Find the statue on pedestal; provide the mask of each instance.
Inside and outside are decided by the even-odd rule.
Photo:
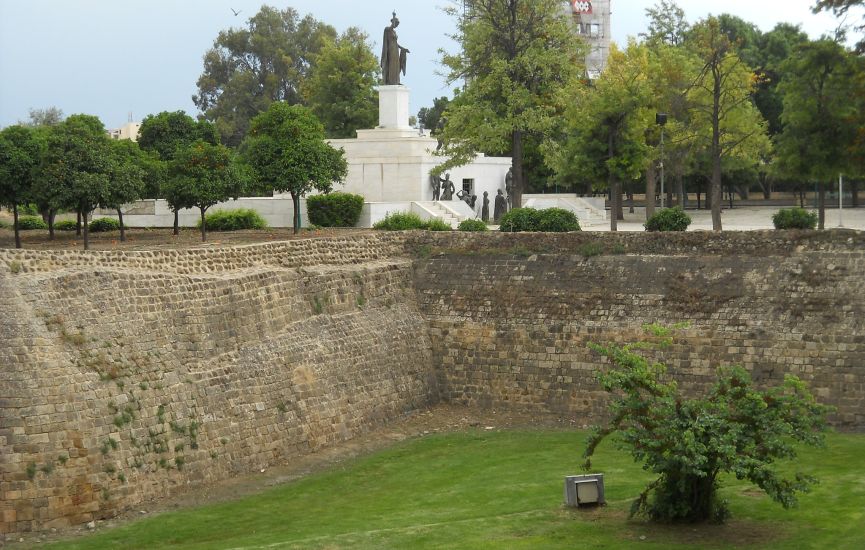
[[[442,180],[436,175],[430,173],[430,182],[433,192],[433,201],[439,201],[441,196],[441,186]]]
[[[400,71],[405,76],[406,70],[407,54],[411,52],[398,44],[398,40],[396,29],[399,25],[399,21],[394,11],[390,26],[385,28],[383,38],[383,45],[381,61],[381,65],[384,85],[400,85]]]
[[[450,174],[446,173],[444,178],[441,182],[441,201],[449,201],[453,200],[455,189],[454,183],[450,179]]]
[[[507,194],[506,198],[506,202],[507,206],[512,207],[513,177],[513,169],[510,167],[505,177],[505,190]]]

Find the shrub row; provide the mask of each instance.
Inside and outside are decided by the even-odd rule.
[[[259,213],[253,209],[237,209],[235,210],[216,210],[206,215],[205,219],[207,230],[214,231],[232,231],[256,229],[263,229],[267,227],[267,223]],[[200,219],[196,225],[200,230],[201,224]]]
[[[417,214],[401,212],[397,212],[389,214],[382,220],[373,225],[373,229],[390,231],[413,230],[446,231],[451,231],[452,229],[449,225],[440,220],[436,219],[425,221],[420,218]]]
[[[359,221],[364,202],[364,197],[360,195],[340,192],[333,192],[328,194],[309,196],[307,200],[307,209],[310,221],[314,225],[321,227],[354,227]]]
[[[500,232],[565,232],[582,231],[575,213],[559,208],[551,208],[539,210],[531,208],[515,208],[506,213],[500,221]]]

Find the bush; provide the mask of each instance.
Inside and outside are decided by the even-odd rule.
[[[547,208],[539,211],[538,218],[538,231],[547,232],[568,232],[581,231],[581,227],[575,214],[571,211],[559,208]]]
[[[237,209],[235,210],[217,210],[206,215],[205,219],[207,230],[214,231],[233,231],[255,229],[263,229],[267,227],[267,223],[255,209]],[[200,218],[196,226],[200,229],[201,223]]]
[[[307,208],[310,221],[315,225],[323,227],[355,227],[360,217],[364,202],[364,198],[360,195],[338,192],[328,194],[311,196],[307,198]]]
[[[650,232],[686,231],[693,220],[684,211],[681,207],[677,206],[678,207],[668,208],[661,210],[651,217],[644,225],[645,229]]]
[[[374,224],[373,228],[377,230],[397,231],[404,230],[427,229],[427,224],[417,215],[412,213],[398,212],[387,215],[384,219]]]
[[[795,463],[798,442],[814,446],[822,446],[827,414],[831,409],[818,403],[798,378],[789,374],[781,385],[764,390],[754,387],[748,372],[739,366],[718,368],[716,383],[696,398],[686,398],[667,374],[665,365],[656,363],[655,354],[673,343],[668,330],[657,326],[649,326],[653,339],[629,345],[591,346],[593,350],[609,359],[612,368],[598,374],[599,385],[610,394],[610,426],[593,428],[584,453],[586,470],[591,468],[591,457],[599,444],[608,435],[621,432],[620,445],[629,451],[637,462],[643,462],[645,470],[657,474],[658,478],[647,486],[632,505],[631,514],[644,513],[654,521],[669,522],[725,521],[729,514],[726,504],[718,495],[721,474],[725,474],[754,483],[785,508],[796,505],[796,493],[808,490],[814,478],[798,473],[788,477],[786,471],[774,467],[779,458]]]
[[[54,223],[54,229],[60,231],[72,231],[76,230],[77,226],[77,222],[73,220],[61,220]]]
[[[815,229],[818,223],[818,215],[814,212],[809,212],[804,209],[796,207],[797,208],[782,209],[773,215],[772,220],[776,229]]]
[[[11,228],[11,224],[3,219],[0,219],[0,229],[7,229]]]
[[[500,221],[500,231],[505,232],[529,232],[538,230],[539,222],[539,211],[532,208],[514,208],[505,214]]]
[[[19,215],[34,216],[39,216],[40,213],[36,205],[32,203],[25,204],[19,205]]]
[[[459,231],[472,232],[479,232],[488,231],[487,224],[481,220],[477,219],[466,219],[459,224],[458,229]]]
[[[18,222],[18,226],[20,231],[33,230],[43,230],[48,229],[47,224],[43,221],[41,217],[37,216],[20,216]]]
[[[120,229],[120,224],[118,220],[111,218],[99,218],[91,221],[88,226],[89,232],[95,233],[117,231]]]
[[[437,219],[432,219],[426,222],[425,229],[432,231],[451,231],[452,227],[443,221],[436,218]]]

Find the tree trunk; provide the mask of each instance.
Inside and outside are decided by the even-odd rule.
[[[76,220],[76,236],[80,237],[81,235],[82,237],[82,214],[79,208],[76,212],[77,217]]]
[[[202,242],[206,242],[206,218],[205,214],[206,208],[200,208],[201,218],[201,238]]]
[[[804,208],[805,206],[805,195],[804,188],[800,187],[798,191],[799,198],[800,208]]]
[[[519,129],[512,132],[512,157],[513,179],[513,192],[512,208],[521,208],[523,203],[522,198],[524,187],[523,160],[523,152],[522,133]]]
[[[83,231],[84,251],[89,250],[89,234],[88,213],[82,213],[79,209],[79,215],[81,219],[82,217],[83,223]]]
[[[17,203],[13,203],[13,218],[14,230],[15,248],[18,249],[22,248],[21,240],[20,235],[18,206]]]
[[[685,194],[684,185],[684,175],[680,173],[677,175],[676,184],[677,204],[683,209],[685,209],[687,205],[687,199]]]
[[[711,197],[711,208],[713,231],[722,231],[721,211],[722,203],[721,158],[722,154],[720,137],[721,97],[721,89],[723,82],[720,66],[713,66],[712,71],[714,79],[713,94],[712,131],[711,157],[712,163],[712,177],[710,193]]]
[[[617,232],[617,225],[619,209],[617,203],[619,192],[613,171],[608,169],[608,185],[610,196],[610,212],[611,232]],[[608,135],[608,159],[612,159],[614,154],[613,131],[611,128]]]
[[[655,199],[657,179],[657,174],[654,162],[649,162],[646,171],[646,189],[645,193],[646,201],[646,220],[650,219],[655,213]]]
[[[293,231],[296,236],[300,231],[300,226],[301,222],[300,215],[300,196],[294,192],[291,193],[293,208]]]
[[[627,194],[629,205],[629,213],[633,214],[635,212],[634,201],[634,193],[632,192],[627,193]]]
[[[48,212],[48,218],[47,222],[49,230],[49,240],[55,240],[55,226],[56,210],[50,209],[46,212]]]
[[[851,207],[855,208],[859,207],[858,182],[858,181],[850,181],[851,203]]]
[[[179,209],[175,209],[174,212],[173,233],[175,236],[179,235]]]
[[[697,210],[701,209],[702,184],[698,178],[697,185],[696,193],[697,203]]]
[[[117,212],[119,220],[120,228],[120,239],[121,243],[126,241],[125,232],[125,228],[123,218],[123,214],[121,209],[117,207]]]
[[[710,197],[707,195],[707,202],[711,199],[711,211],[713,231],[722,231],[721,211],[722,203],[721,165],[720,155],[714,155],[711,186],[710,193]]]
[[[825,196],[826,186],[824,182],[820,181],[818,184],[818,221],[818,230],[825,230]]]

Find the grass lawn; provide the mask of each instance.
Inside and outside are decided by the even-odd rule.
[[[563,476],[577,473],[585,433],[547,430],[531,431],[477,431],[418,438],[333,470],[278,487],[246,499],[155,516],[119,528],[50,546],[54,548],[377,548],[741,548],[830,548],[834,550],[865,548],[865,436],[830,434],[827,449],[802,451],[798,468],[817,475],[822,482],[812,493],[802,496],[799,508],[786,511],[750,486],[733,478],[726,479],[723,494],[730,499],[733,519],[725,526],[656,526],[627,518],[627,507],[650,477],[626,455],[605,442],[595,458],[596,471],[606,473],[607,507],[582,512],[561,507]]]

